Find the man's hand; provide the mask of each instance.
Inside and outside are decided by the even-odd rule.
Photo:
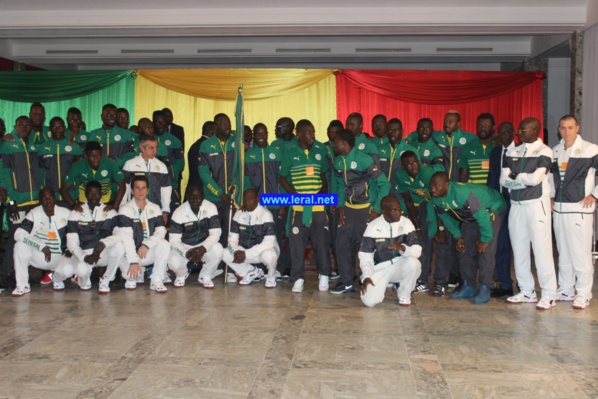
[[[343,207],[339,207],[337,208],[338,214],[338,226],[339,228],[343,226],[345,222],[345,210]]]
[[[596,202],[596,199],[590,194],[585,197],[580,202],[584,208],[589,208],[593,206]]]
[[[139,263],[134,263],[129,266],[128,274],[130,278],[136,280],[143,272],[141,267]]]
[[[3,142],[10,141],[15,141],[15,139],[13,135],[11,134],[5,134],[2,139]]]
[[[165,226],[168,224],[169,213],[168,212],[164,212],[162,213],[163,219]]]
[[[220,196],[220,198],[225,204],[229,206],[232,204],[232,200],[230,196],[229,196],[224,192],[222,192]]]
[[[234,256],[233,263],[241,264],[245,262],[246,258],[246,256],[245,251],[239,250],[238,250],[234,252]]]
[[[73,256],[71,252],[68,249],[64,251],[63,256],[67,258],[71,258]]]
[[[46,245],[42,250],[41,252],[43,253],[45,257],[45,261],[48,263],[50,263],[51,259],[51,252],[50,250]]]
[[[106,245],[102,242],[100,241],[95,247],[92,254],[93,255],[97,257],[99,259],[100,256],[102,252],[106,247]]]
[[[144,244],[142,244],[138,250],[137,252],[139,257],[142,259],[145,259],[149,250],[149,248]]]
[[[9,205],[8,210],[9,218],[14,222],[18,221],[19,217],[19,213],[18,206],[15,204],[11,205]]]
[[[480,242],[482,241],[477,241],[476,244],[477,248],[477,252],[480,254],[484,254],[488,246],[488,244],[486,243]]]
[[[202,259],[206,252],[206,251],[205,247],[201,246],[200,247],[194,248],[191,249],[187,251],[186,256],[188,260],[192,262],[196,265],[198,265],[202,263]]]
[[[455,247],[458,252],[465,253],[466,250],[463,237],[458,237],[460,238],[457,238]]]
[[[84,213],[81,204],[77,201],[75,201],[72,206],[71,209],[79,213]]]
[[[375,286],[375,285],[371,279],[371,278],[367,277],[369,278],[365,278],[362,283],[361,294],[364,295],[366,294],[367,288],[370,285]]]
[[[90,265],[94,265],[98,262],[99,258],[100,257],[94,254],[89,254],[91,255],[86,255],[84,258],[84,262]]]
[[[279,208],[279,213],[278,217],[283,220],[287,219],[288,207],[283,206]]]
[[[447,240],[445,231],[438,230],[434,238],[435,241],[440,244],[444,244],[446,241]]]
[[[3,187],[0,187],[0,202],[6,202],[7,196],[7,189]]]
[[[370,222],[375,219],[379,217],[380,215],[381,214],[377,212],[372,209],[370,212],[368,220],[368,222]]]
[[[104,211],[107,212],[112,211],[110,210],[115,210],[114,206],[112,205],[114,204],[106,204],[104,208]]]
[[[392,244],[387,248],[392,250],[404,252],[406,248],[405,247],[404,245],[399,243],[395,241],[392,241]]]
[[[510,172],[512,173],[509,173],[508,177],[510,178],[508,179],[515,180],[516,180],[518,173]]]

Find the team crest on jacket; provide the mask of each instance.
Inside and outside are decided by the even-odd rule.
[[[269,158],[272,159],[276,159],[276,155],[274,153],[270,153]]]
[[[165,145],[170,146],[171,145],[171,141],[170,140],[166,140],[164,143]]]
[[[321,160],[321,155],[320,154],[316,154],[315,156],[316,160]]]
[[[580,150],[578,148],[575,152],[576,155],[579,155],[580,154]]]
[[[36,149],[34,145],[33,144],[30,148],[30,150],[35,151],[35,149]]]
[[[102,170],[101,175],[101,176],[106,177],[108,175],[108,171],[104,170]]]
[[[65,148],[66,151],[69,152],[72,150],[72,147],[67,145]]]
[[[357,168],[357,163],[354,161],[352,161],[350,165],[351,169],[353,169]]]
[[[363,150],[365,148],[365,144],[364,143],[360,143],[362,144],[359,144],[358,149]]]
[[[299,233],[299,228],[295,226],[292,230],[293,234],[295,234],[295,235]]]
[[[121,140],[121,136],[119,135],[115,135],[114,139],[116,140],[114,141],[119,141]]]
[[[233,141],[231,144],[232,149],[233,148],[235,148],[235,144]]]
[[[81,135],[80,138],[82,141],[86,141],[87,140],[87,136],[85,135]]]
[[[423,154],[424,156],[428,156],[430,155],[430,151],[426,149]]]
[[[467,141],[466,138],[462,137],[461,139],[460,137],[459,143],[463,145],[466,144]]]

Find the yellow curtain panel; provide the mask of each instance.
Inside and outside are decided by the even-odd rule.
[[[259,121],[267,125],[269,133],[269,143],[275,140],[274,129],[277,119],[284,116],[290,117],[296,122],[301,119],[308,119],[315,125],[317,141],[327,141],[326,129],[330,121],[336,118],[336,82],[332,70],[272,69],[255,69],[247,70],[225,69],[212,69],[190,70],[155,70],[137,71],[138,76],[135,82],[135,114],[137,118],[146,117],[151,118],[153,111],[167,107],[171,109],[174,115],[174,122],[185,128],[187,150],[201,135],[201,128],[204,122],[210,120],[218,113],[226,113],[230,118],[234,130],[235,99],[239,83],[244,85],[244,95],[245,123],[252,127]],[[205,92],[198,91],[191,93],[190,87],[199,88],[204,86]],[[183,172],[183,183],[188,180],[188,170]],[[187,87],[184,93],[174,88],[179,86]],[[164,76],[164,81],[156,81],[160,76]],[[186,76],[190,81],[184,83]]]

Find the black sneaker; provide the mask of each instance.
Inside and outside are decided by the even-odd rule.
[[[429,285],[421,282],[417,282],[417,284],[412,293],[425,292],[429,291]]]
[[[352,284],[351,285],[347,285],[339,283],[337,286],[328,291],[332,294],[342,294],[348,292],[353,292],[354,288]]]
[[[432,295],[435,297],[440,297],[445,296],[446,292],[446,287],[442,285],[435,285]]]

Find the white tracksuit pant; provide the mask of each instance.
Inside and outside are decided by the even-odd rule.
[[[385,262],[375,265],[376,271],[372,274],[371,279],[374,284],[368,286],[365,294],[361,294],[361,300],[365,306],[372,307],[382,302],[384,298],[386,289],[389,283],[401,283],[397,293],[398,298],[410,298],[412,292],[416,285],[419,276],[421,272],[421,264],[418,258],[401,256]]]
[[[210,277],[213,275],[222,259],[223,249],[222,245],[220,243],[216,243],[211,246],[210,250],[205,253],[202,259],[204,264],[200,272],[200,277]],[[168,267],[175,273],[177,277],[183,277],[188,273],[187,265],[189,261],[188,259],[182,256],[175,250],[171,249],[168,258]],[[183,244],[186,250],[194,249],[194,246]],[[197,245],[201,247],[201,244]]]
[[[255,268],[251,265],[261,263],[267,266],[268,272],[268,278],[275,278],[276,267],[279,255],[278,247],[274,247],[263,251],[257,256],[252,258],[246,259],[244,263],[241,264],[237,263],[233,263],[234,255],[228,249],[224,250],[223,258],[222,259],[227,265],[233,269],[238,276],[244,277],[246,274]],[[245,250],[242,246],[238,250]]]
[[[554,229],[559,256],[558,261],[559,270],[558,277],[558,281],[559,287],[568,293],[573,293],[575,288],[578,295],[591,299],[592,297],[592,292],[594,268],[592,256],[593,222],[594,214],[572,213],[557,213],[553,213]]]
[[[514,258],[514,267],[517,280],[521,292],[530,293],[535,289],[535,284],[531,269],[531,263],[530,242],[533,249],[539,284],[542,290],[542,296],[547,295],[551,298],[555,298],[557,286],[552,246],[551,214],[550,198],[543,198],[539,200],[522,204],[512,201],[509,217],[509,230]]]
[[[94,267],[100,267],[107,266],[106,272],[103,274],[112,281],[114,278],[116,271],[120,264],[125,254],[125,249],[123,244],[120,242],[103,250],[97,263],[93,265],[91,265],[83,261],[78,261],[76,268],[76,274],[78,275],[80,283],[85,283],[91,274]],[[93,248],[82,250],[87,255],[93,254]]]
[[[19,288],[29,284],[29,275],[28,266],[31,265],[39,269],[53,271],[53,282],[60,282],[74,275],[77,260],[74,257],[68,258],[60,254],[52,254],[50,262],[46,262],[44,253],[34,249],[32,247],[21,242],[16,242],[14,249],[14,263],[16,283]]]
[[[160,240],[157,245],[149,249],[145,258],[140,260],[140,266],[145,267],[153,264],[153,272],[151,276],[151,282],[159,281],[158,280],[162,282],[167,270],[167,262],[170,246],[166,240]],[[128,274],[130,264],[126,257],[122,257],[120,264],[121,274],[128,281],[134,281],[135,279],[131,278]],[[109,276],[110,280],[114,279],[114,275]],[[114,272],[116,272],[115,268]]]

